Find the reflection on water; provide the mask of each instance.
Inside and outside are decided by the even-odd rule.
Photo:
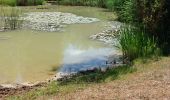
[[[54,67],[55,66],[61,66],[61,64],[66,63],[73,63],[82,61],[85,59],[79,59],[82,58],[75,55],[82,54],[83,54],[84,58],[91,58],[84,52],[89,51],[93,51],[93,49],[89,49],[92,47],[97,49],[107,47],[104,44],[97,41],[91,40],[90,41],[89,36],[95,33],[97,33],[104,29],[105,22],[96,22],[98,23],[84,24],[80,24],[68,25],[70,26],[63,28],[66,30],[63,32],[41,32],[37,31],[21,30],[16,31],[4,32],[0,33],[0,37],[11,37],[8,39],[4,40],[0,40],[0,84],[3,83],[24,82],[32,82],[39,81],[47,79],[57,73],[53,71],[51,71]],[[68,60],[70,59],[75,59],[74,61]],[[74,46],[70,46],[70,44],[74,44]],[[96,52],[102,52],[101,50],[100,50]],[[95,55],[99,55],[100,54],[96,53]]]
[[[115,52],[113,48],[92,48],[92,47],[85,50],[79,48],[74,45],[69,45],[67,49],[65,50],[64,55],[63,61],[63,65],[60,70],[60,72],[67,73],[74,73],[80,71],[82,71],[95,68],[101,67],[105,67],[106,65],[106,63],[111,55],[116,54],[116,50]]]
[[[63,65],[61,71],[65,72],[71,70],[76,70],[72,72],[74,72],[85,69],[91,66],[104,65],[106,60],[108,59],[108,55],[112,52],[110,47],[103,44],[97,41],[91,40],[88,38],[93,34],[99,33],[104,30],[107,23],[107,21],[96,22],[98,23],[84,24],[76,24],[65,27],[63,32],[44,32],[25,30],[20,30],[4,32],[0,32],[0,83],[26,82],[30,82],[41,81],[47,79],[57,73],[51,70],[54,66],[58,66]],[[77,15],[89,17],[93,17],[105,20],[109,18],[114,18],[109,16],[114,13],[106,12],[101,12],[104,10],[100,8],[74,7],[49,6],[53,8],[37,10],[40,11],[42,10],[51,12],[56,11],[73,13]],[[34,6],[31,10],[27,8],[26,10],[31,11],[35,11]],[[79,68],[75,66],[81,67]]]

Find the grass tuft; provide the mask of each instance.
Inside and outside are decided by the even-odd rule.
[[[149,37],[144,31],[140,31],[140,30],[136,28],[131,26],[126,26],[128,27],[124,26],[126,27],[121,29],[123,30],[120,31],[119,43],[120,46],[119,46],[123,53],[123,56],[124,60],[132,61],[137,58],[147,58],[155,56],[153,57],[159,57],[160,53],[160,49],[157,46],[156,39],[153,37]]]

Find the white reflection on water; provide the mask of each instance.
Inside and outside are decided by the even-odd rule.
[[[110,56],[116,53],[116,52],[117,51],[112,48],[91,48],[93,47],[86,49],[81,49],[73,45],[69,45],[67,49],[65,50],[64,55],[63,62],[63,66],[62,66],[60,71],[64,73],[72,73],[84,70],[106,66],[106,61],[108,60],[109,56]]]

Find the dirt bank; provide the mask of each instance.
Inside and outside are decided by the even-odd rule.
[[[92,86],[82,90],[78,90],[74,92],[65,94],[59,93],[54,96],[51,97],[47,96],[40,97],[38,100],[46,100],[47,98],[49,99],[56,100],[118,100],[126,100],[124,99],[133,100],[169,100],[170,98],[170,58],[163,58],[162,60],[155,62],[150,62],[146,64],[136,64],[138,71],[132,74],[127,75],[124,77],[120,78],[120,80],[116,80],[108,83],[96,84]]]

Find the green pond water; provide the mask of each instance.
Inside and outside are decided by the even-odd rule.
[[[110,18],[113,14],[108,12],[104,12],[104,9],[99,8],[79,7],[52,6],[51,8],[45,9],[36,9],[36,7],[30,7],[24,8],[26,12],[27,11],[57,11],[68,12],[83,16],[94,17],[100,18],[102,21],[89,24],[79,24],[69,25],[63,29],[66,31],[60,32],[45,32],[29,30],[20,30],[4,32],[0,32],[0,84],[5,83],[27,82],[31,82],[40,81],[47,79],[54,75],[56,73],[55,69],[61,65],[65,63],[65,57],[70,47],[70,46],[74,47],[80,51],[84,52],[90,50],[93,52],[89,53],[83,53],[86,55],[90,55],[97,51],[94,50],[100,50],[102,54],[102,52],[107,53],[107,49],[105,52],[105,50],[101,51],[100,49],[107,48],[112,48],[109,46],[107,46],[103,43],[89,39],[90,34],[91,35],[102,31],[107,22],[106,20]],[[71,56],[72,57],[67,60],[72,60],[76,61],[81,59],[79,57]],[[72,54],[78,54],[82,52],[74,52],[74,50],[69,52]],[[85,57],[86,59],[86,56],[82,56]]]

